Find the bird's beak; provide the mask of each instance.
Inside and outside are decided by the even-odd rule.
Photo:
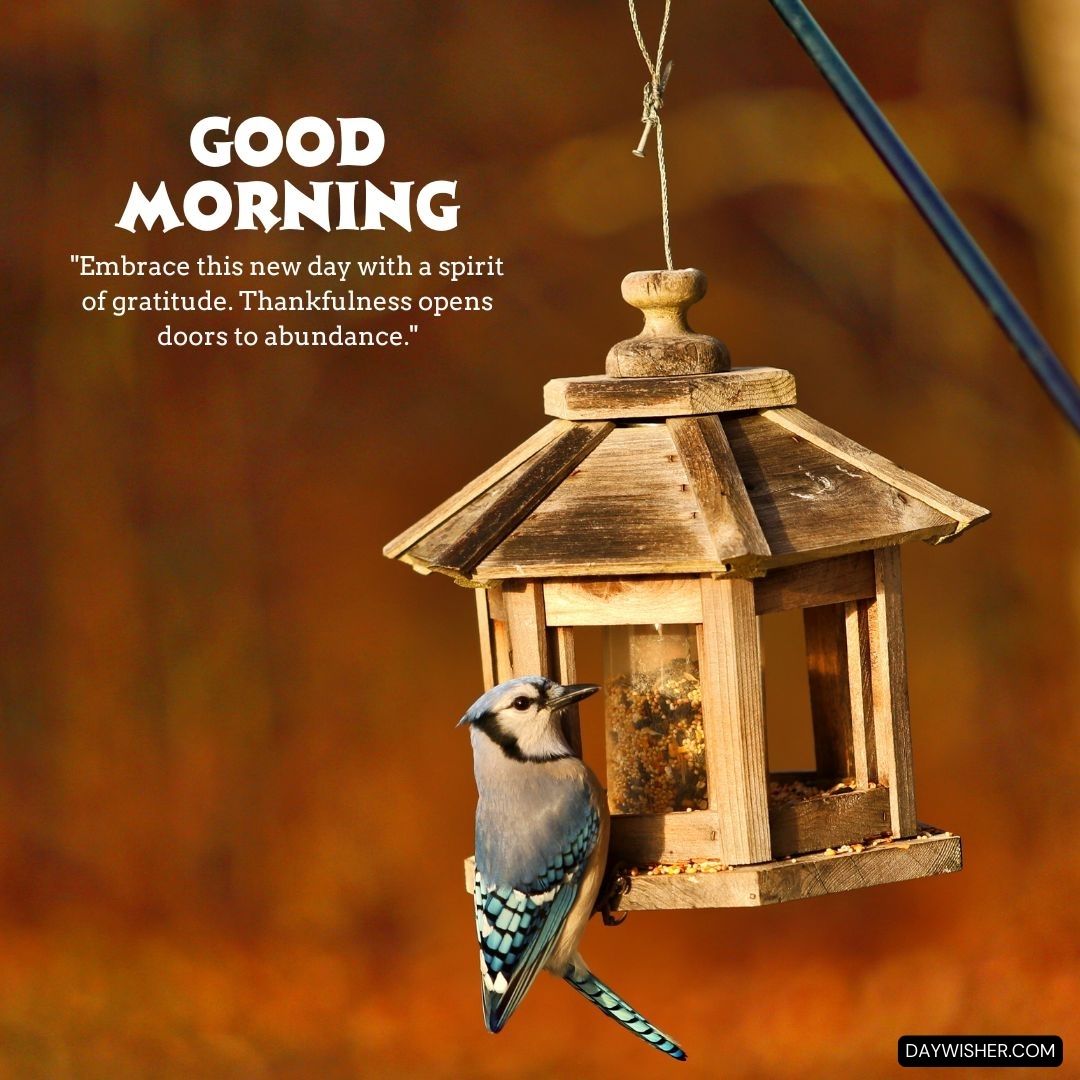
[[[598,685],[588,684],[576,684],[559,687],[546,701],[551,710],[558,710],[592,695],[600,689]]]

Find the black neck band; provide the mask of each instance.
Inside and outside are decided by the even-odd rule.
[[[512,760],[520,762],[543,763],[554,761],[570,755],[563,753],[550,754],[538,757],[526,755],[522,750],[516,737],[503,729],[494,715],[487,715],[481,719],[473,722],[473,726],[482,732],[502,749],[503,753]]]

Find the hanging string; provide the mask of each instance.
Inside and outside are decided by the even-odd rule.
[[[637,157],[643,157],[650,133],[655,130],[660,183],[661,207],[665,260],[667,269],[674,269],[671,247],[668,184],[660,110],[663,106],[663,96],[671,72],[672,62],[663,65],[663,54],[670,17],[671,0],[666,0],[655,61],[650,55],[641,30],[634,0],[628,0],[631,21],[637,42],[649,72],[649,82],[644,86],[642,121],[644,129],[638,145],[633,152]]]

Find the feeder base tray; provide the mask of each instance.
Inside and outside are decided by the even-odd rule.
[[[616,911],[692,908],[747,907],[767,905],[959,871],[962,867],[962,845],[960,836],[921,825],[919,837],[879,842],[860,851],[832,851],[803,855],[766,863],[693,873],[640,873],[628,878],[629,890],[617,899]]]
[[[614,911],[631,911],[700,908],[753,907],[815,897],[878,885],[958,872],[962,867],[962,845],[960,836],[920,824],[918,837],[878,842],[859,851],[830,851],[797,856],[772,862],[713,870],[651,873],[642,869],[628,879],[629,889],[617,898]],[[471,856],[465,860],[465,886],[471,895],[475,863]]]

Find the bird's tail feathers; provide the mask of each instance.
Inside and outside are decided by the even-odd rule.
[[[671,1038],[654,1026],[609,987],[590,972],[583,964],[573,963],[564,976],[566,981],[606,1014],[629,1031],[676,1060],[684,1061],[688,1055]]]

